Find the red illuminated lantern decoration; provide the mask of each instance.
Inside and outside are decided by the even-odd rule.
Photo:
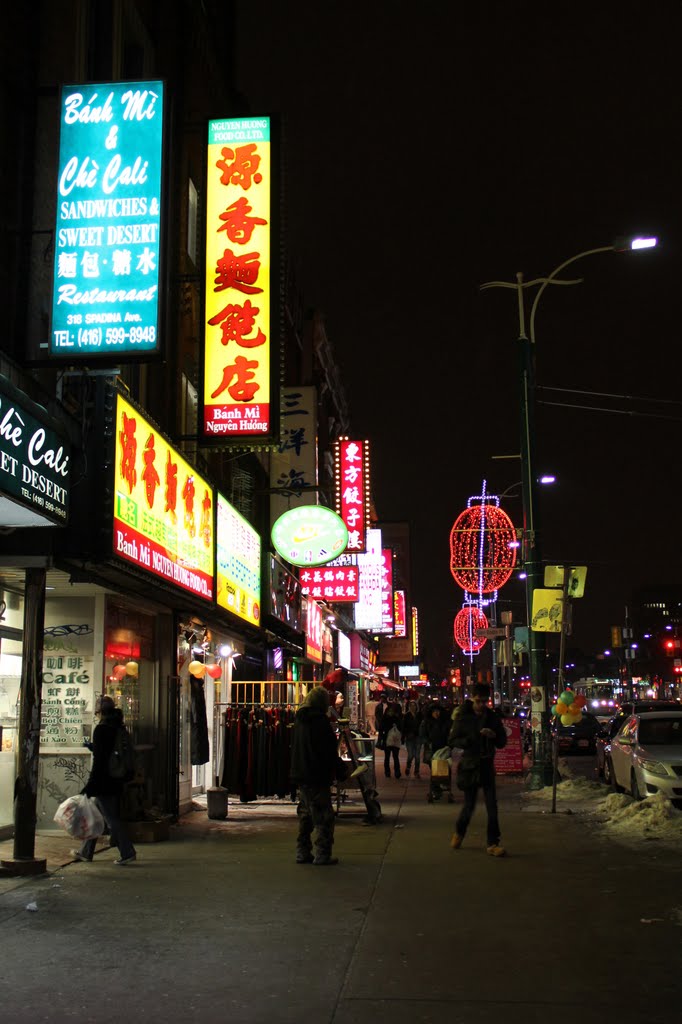
[[[457,584],[467,592],[480,595],[494,593],[509,580],[516,562],[516,532],[510,517],[497,504],[493,504],[484,496],[479,504],[470,505],[455,521],[450,534],[450,570]]]
[[[454,621],[454,637],[455,641],[465,654],[477,654],[486,643],[486,639],[476,636],[476,630],[488,628],[488,620],[484,613],[476,605],[465,605],[457,614]]]

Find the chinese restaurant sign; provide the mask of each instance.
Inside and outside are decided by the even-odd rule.
[[[271,537],[276,552],[291,564],[302,566],[312,566],[325,564],[345,550],[348,536],[346,527],[340,518],[331,510],[324,506],[300,506],[282,514],[272,528]]]
[[[25,394],[19,391],[4,377],[0,375],[0,527],[65,525],[68,519],[69,497],[69,446],[38,417],[40,411]],[[36,416],[29,413],[29,409],[35,409]]]
[[[347,551],[351,553],[357,553],[366,551],[366,531],[369,525],[370,501],[369,441],[353,441],[342,437],[335,443],[335,464],[336,510],[346,525],[349,535]]]
[[[406,637],[406,599],[404,590],[395,590],[393,595],[394,615],[394,622],[393,635],[397,637]]]
[[[60,140],[51,331],[48,354],[71,361],[95,356],[116,359],[146,356],[159,350],[159,295],[161,240],[161,193],[163,137],[163,85],[161,81],[62,87],[60,113]]]
[[[217,551],[217,591],[216,598],[218,605],[257,626],[260,622],[261,543],[259,535],[219,492],[217,498],[217,522],[216,529]]]
[[[117,393],[116,398],[116,449],[114,478],[113,554],[179,587],[186,592],[209,600],[213,600],[213,489],[168,443],[133,406]]]
[[[307,598],[306,650],[306,658],[318,663],[322,663],[322,614],[320,606],[312,598]]]
[[[381,529],[369,529],[367,533],[367,552],[357,556],[359,572],[359,598],[354,607],[355,628],[376,631],[382,630],[382,589],[383,567]]]
[[[389,634],[393,632],[394,615],[393,602],[393,548],[382,548],[381,556],[382,558],[382,627],[381,631]]]
[[[353,602],[358,600],[358,568],[354,565],[325,565],[324,567],[312,569],[304,568],[299,574],[302,592],[316,599],[331,602]]]
[[[271,376],[273,328],[271,262],[271,212],[272,188],[271,129],[269,117],[209,121],[206,229],[206,313],[203,388],[203,437],[232,442],[275,434],[274,398]]]

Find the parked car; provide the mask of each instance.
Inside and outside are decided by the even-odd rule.
[[[608,753],[611,741],[617,734],[628,719],[634,714],[662,711],[677,711],[682,712],[682,705],[676,701],[663,701],[650,699],[624,703],[615,715],[613,715],[596,739],[596,765],[598,777],[603,778],[610,784],[610,779],[608,773]]]
[[[682,806],[682,710],[645,712],[631,716],[612,740],[608,754],[607,771],[613,789],[619,792],[628,791],[637,801],[649,795],[660,793],[671,800],[676,807]]]
[[[553,729],[557,733],[559,753],[595,753],[597,736],[602,728],[596,716],[589,712],[583,711],[582,717],[575,725],[565,726],[559,722],[553,722]]]

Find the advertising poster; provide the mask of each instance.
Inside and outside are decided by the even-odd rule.
[[[260,584],[261,578],[261,537],[219,492],[217,498],[217,520],[216,527],[217,557],[216,561],[217,591],[216,598],[218,605],[255,625],[259,625],[261,612]]]

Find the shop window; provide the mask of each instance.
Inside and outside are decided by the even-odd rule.
[[[139,743],[139,729],[154,722],[154,633],[155,617],[109,599],[106,606],[104,660],[105,679],[102,692],[112,697],[122,711],[126,724]]]

